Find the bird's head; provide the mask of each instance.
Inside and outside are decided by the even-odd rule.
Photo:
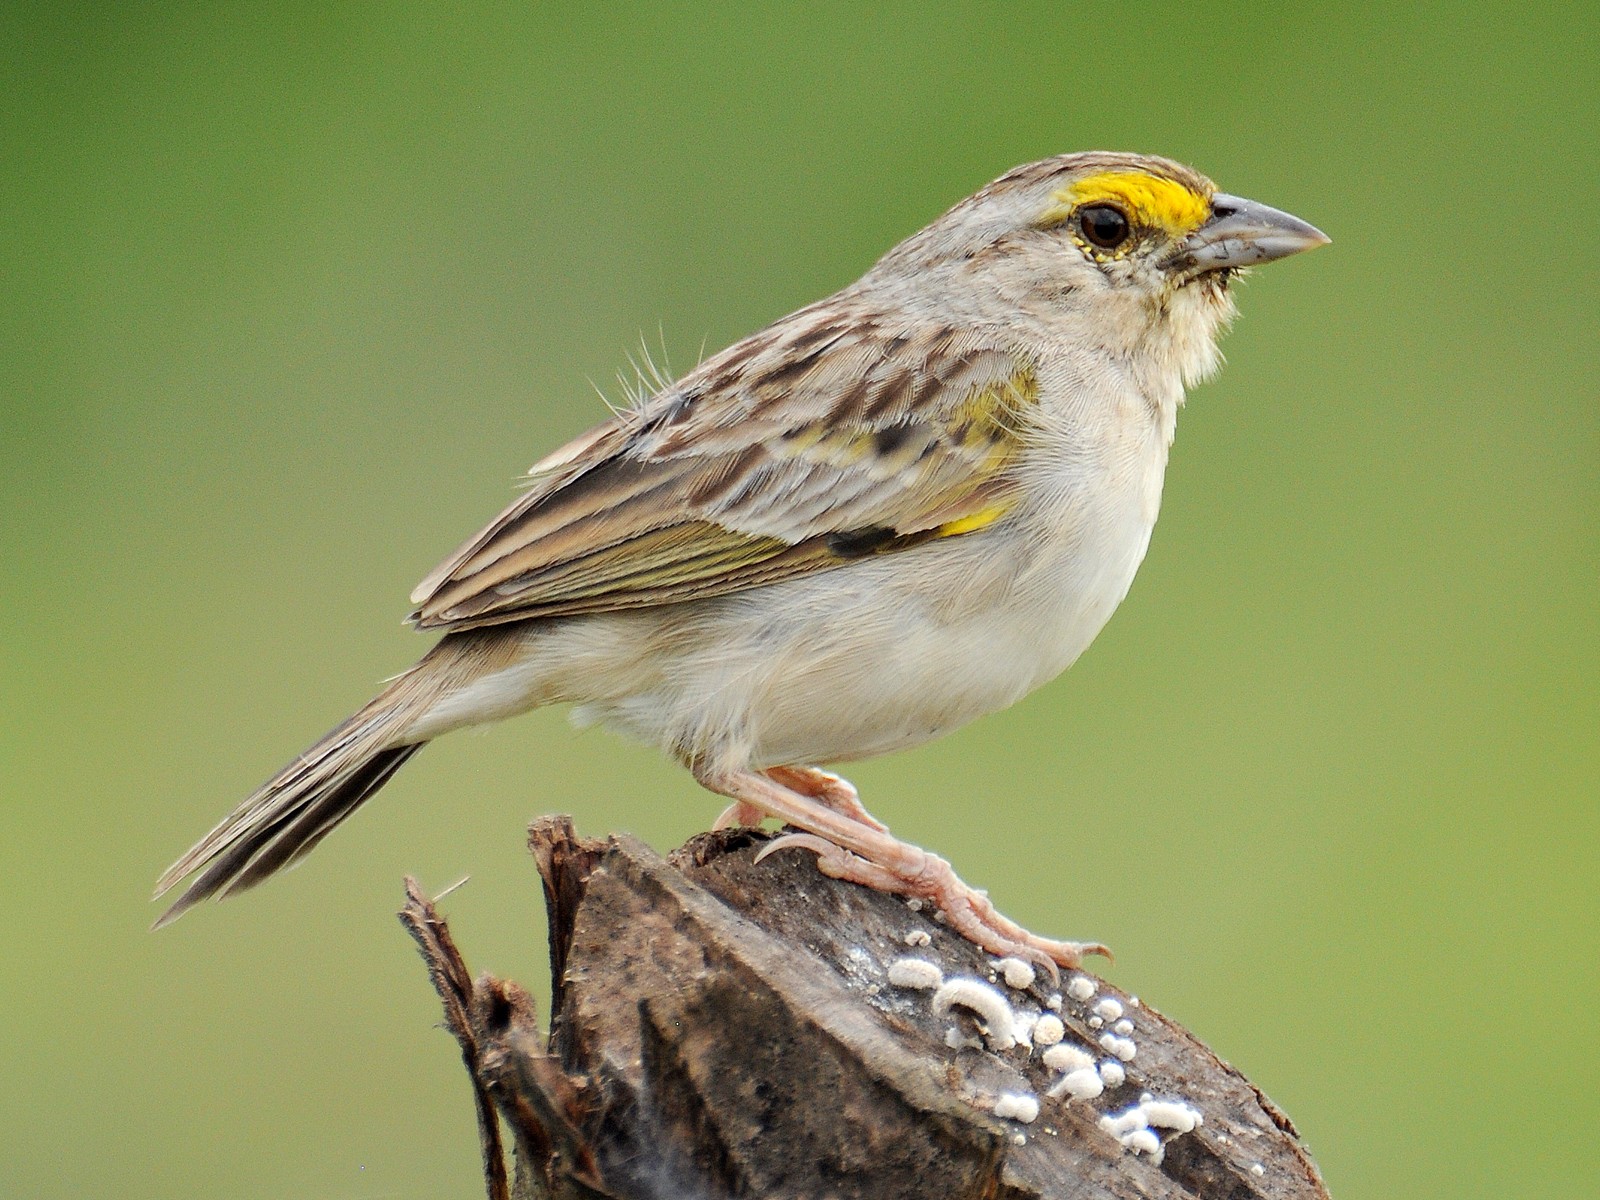
[[[1011,317],[1062,329],[1073,342],[1176,372],[1187,384],[1205,376],[1217,365],[1216,338],[1233,314],[1228,283],[1244,269],[1322,245],[1330,240],[1313,226],[1285,212],[1217,190],[1211,180],[1170,159],[1122,153],[1092,152],[1065,155],[1014,168],[884,256],[872,275],[890,278],[911,273],[948,279],[947,295],[998,297]]]

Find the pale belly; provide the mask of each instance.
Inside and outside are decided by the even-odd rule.
[[[1145,519],[1142,506],[1126,505],[1077,523],[1070,536],[1043,538],[1021,530],[1014,545],[957,538],[723,600],[644,634],[656,651],[617,695],[579,694],[580,718],[662,747],[679,759],[710,759],[730,766],[833,763],[876,756],[935,739],[981,716],[1005,708],[1065,670],[1087,648],[1126,593],[1148,545],[1154,513]],[[637,634],[652,623],[651,613],[620,617]],[[611,631],[625,642],[631,633],[619,627]]]

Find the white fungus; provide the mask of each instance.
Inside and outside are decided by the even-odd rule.
[[[1158,1135],[1150,1128],[1140,1128],[1119,1139],[1122,1145],[1135,1154],[1148,1154],[1158,1165],[1163,1157],[1162,1144]]]
[[[1125,1036],[1131,1034],[1134,1030],[1134,1026],[1131,1020],[1124,1018],[1115,1022],[1112,1027],[1113,1031],[1117,1034]]]
[[[1035,978],[1035,972],[1033,966],[1024,960],[1016,957],[1006,957],[995,964],[1005,981],[1008,987],[1018,990],[1024,990],[1032,986]]]
[[[969,977],[959,977],[945,982],[935,993],[930,1004],[935,1016],[944,1016],[955,1006],[965,1007],[977,1014],[982,1020],[991,1048],[997,1051],[1009,1050],[1016,1045],[1015,1015],[1003,994],[983,981]]]
[[[910,957],[902,957],[891,963],[888,970],[888,981],[894,987],[922,990],[936,990],[943,982],[942,971],[937,964],[921,959]]]
[[[1098,1043],[1104,1050],[1125,1062],[1130,1061],[1136,1056],[1137,1048],[1134,1042],[1130,1039],[1110,1033],[1106,1033],[1099,1036]]]
[[[1065,1072],[1093,1066],[1094,1060],[1087,1052],[1075,1045],[1063,1042],[1046,1050],[1042,1057],[1045,1066],[1053,1070]]]
[[[1100,1029],[1104,1024],[1103,1019],[1098,1016],[1091,1016],[1088,1020],[1089,1027],[1093,1029]]]
[[[1120,1139],[1130,1132],[1147,1127],[1141,1105],[1136,1104],[1120,1113],[1103,1115],[1099,1120],[1100,1127]]]
[[[1025,1124],[1033,1122],[1039,1114],[1040,1106],[1037,1097],[1030,1093],[1015,1093],[1007,1092],[999,1095],[996,1099],[993,1112],[996,1117],[1016,1120]]]
[[[1113,1088],[1121,1086],[1126,1081],[1126,1072],[1120,1061],[1112,1059],[1104,1061],[1100,1064],[1098,1072],[1106,1087]]]
[[[1139,1107],[1147,1124],[1153,1127],[1170,1129],[1180,1133],[1190,1132],[1203,1123],[1203,1116],[1197,1109],[1181,1101],[1149,1099],[1142,1102]]]
[[[1061,993],[1056,992],[1047,997],[1046,1006],[1052,1013],[1061,1013],[1063,1006],[1063,998]]]
[[[1252,1163],[1249,1169],[1252,1175],[1259,1177],[1265,1175],[1265,1167],[1261,1162]]]
[[[1069,1094],[1073,1099],[1086,1100],[1095,1098],[1103,1092],[1104,1086],[1097,1072],[1091,1067],[1081,1067],[1068,1072],[1048,1090],[1047,1095],[1054,1099]]]
[[[1081,1002],[1085,1002],[1092,998],[1096,992],[1095,985],[1089,977],[1080,974],[1072,977],[1067,986],[1067,992],[1072,998]]]
[[[913,947],[928,946],[931,941],[931,936],[926,930],[910,930],[902,938],[905,945]]]
[[[913,912],[920,912],[925,904],[922,899],[916,897],[906,900],[906,905],[909,910]]]
[[[1061,1042],[1065,1034],[1064,1026],[1060,1018],[1050,1014],[1043,1014],[1035,1021],[1032,1032],[1032,1040],[1035,1045],[1046,1047],[1053,1046]]]
[[[1171,1129],[1175,1135],[1190,1132],[1204,1123],[1199,1110],[1184,1102],[1176,1100],[1158,1100],[1146,1092],[1139,1103],[1121,1112],[1102,1116],[1099,1124],[1133,1154],[1148,1154],[1154,1162],[1160,1164],[1165,1149],[1155,1128]]]
[[[1109,1022],[1122,1017],[1124,1010],[1122,1005],[1117,999],[1106,997],[1098,1001],[1093,1008],[1094,1014]]]

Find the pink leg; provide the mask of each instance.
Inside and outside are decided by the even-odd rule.
[[[840,776],[814,767],[794,766],[773,767],[764,772],[767,777],[781,786],[822,803],[830,809],[883,833],[888,833],[888,827],[871,815],[864,807],[854,786]]]
[[[1085,954],[1109,954],[1099,944],[1056,941],[1035,936],[999,913],[985,895],[962,882],[946,861],[893,837],[885,830],[866,825],[782,784],[771,776],[749,771],[696,771],[697,779],[710,790],[793,825],[804,832],[777,838],[763,850],[762,857],[780,848],[801,847],[818,852],[818,868],[825,874],[887,892],[910,895],[935,903],[944,914],[950,927],[987,951],[999,955],[1015,955],[1043,965],[1056,977],[1058,966],[1077,967]]]
[[[814,767],[798,766],[782,766],[769,769],[762,773],[780,786],[820,802],[830,809],[881,832],[887,832],[887,827],[870,814],[861,803],[856,789],[842,777]],[[758,806],[739,799],[720,814],[713,826],[714,830],[736,827],[758,827],[768,814]]]

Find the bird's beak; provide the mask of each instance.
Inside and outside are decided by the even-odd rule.
[[[1176,265],[1190,276],[1221,269],[1235,269],[1272,261],[1329,243],[1331,239],[1310,224],[1285,212],[1236,196],[1217,192],[1212,198],[1212,216],[1180,245]]]

